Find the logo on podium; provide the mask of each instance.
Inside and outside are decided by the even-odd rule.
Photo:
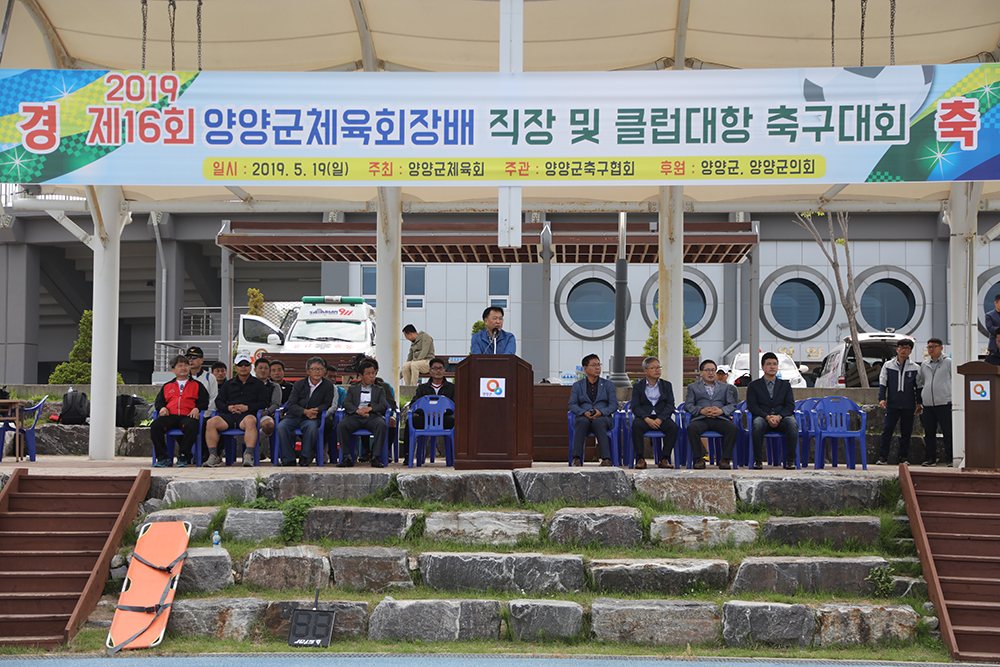
[[[480,392],[479,396],[482,398],[505,398],[505,378],[480,378]]]
[[[975,401],[990,401],[990,386],[989,382],[983,381],[972,381],[970,388],[970,400]]]

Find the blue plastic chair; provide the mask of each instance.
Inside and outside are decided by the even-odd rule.
[[[618,466],[622,465],[622,458],[621,454],[622,450],[620,443],[622,429],[623,413],[616,410],[612,415],[612,425],[608,432],[609,439],[610,459],[613,465]],[[568,463],[571,467],[573,456],[573,443],[575,432],[575,423],[576,415],[570,411],[567,411],[568,426],[569,432]],[[596,437],[592,430],[588,430],[587,437]]]
[[[227,429],[219,432],[220,440],[224,446],[224,453],[227,466],[233,465],[237,457],[236,446],[236,438],[245,434],[245,430],[236,428],[237,429]],[[256,415],[258,427],[258,442],[256,447],[254,447],[254,466],[259,468],[260,462],[260,433],[259,426],[263,410],[259,410]],[[213,417],[217,415],[217,410],[212,413]]]
[[[183,436],[183,431],[179,428],[167,430],[165,434],[165,442],[168,455],[169,466],[173,466],[177,439]],[[200,412],[199,417],[198,434],[192,450],[196,467],[202,467],[202,448],[204,428],[204,413]],[[156,463],[156,455],[154,450],[152,457],[154,467]]]
[[[791,446],[794,448],[796,469],[801,469],[801,461],[798,442],[789,445],[784,434],[779,432],[770,432],[765,434],[765,454],[768,465],[779,466],[784,466],[787,447]],[[737,446],[742,450],[741,458],[745,457],[748,467],[752,468],[754,460],[752,441],[752,416],[746,405],[746,400],[739,404],[738,409],[734,413],[734,419],[737,423],[739,434],[738,438],[741,442]]]
[[[708,443],[709,465],[715,465],[722,458],[723,434],[713,430],[708,430],[703,432],[701,437],[708,439]],[[684,402],[678,406],[678,412],[683,422],[683,429],[685,449],[688,456],[688,469],[693,468],[693,451],[690,450],[690,446],[687,437],[687,429],[692,419],[692,415],[684,409]],[[739,468],[739,458],[738,454],[739,446],[739,431],[738,434],[738,439],[731,463],[734,469]],[[678,438],[682,436],[679,433]]]
[[[808,466],[810,454],[812,447],[812,442],[816,435],[815,424],[816,418],[813,412],[815,406],[819,399],[815,398],[808,398],[796,401],[795,417],[799,427],[799,443],[801,460],[803,465]]]
[[[390,453],[391,444],[389,436],[390,430],[389,426],[390,420],[394,413],[390,408],[385,411],[386,441],[383,446],[380,458],[384,466],[388,465]],[[357,462],[358,447],[360,443],[359,437],[364,435],[373,436],[374,434],[369,429],[358,429],[352,433],[349,443],[350,457]],[[343,408],[338,408],[335,418],[335,424],[339,424],[346,414]],[[344,457],[344,452],[341,447],[339,448],[338,463],[343,461]],[[335,426],[334,435],[337,431]]]
[[[867,463],[865,438],[867,415],[850,399],[843,397],[827,397],[817,401],[813,413],[815,417],[815,469],[824,468],[826,441],[832,439],[831,454],[832,465],[836,468],[838,461],[837,439],[844,439],[847,467],[852,470],[856,468],[855,440],[860,448],[863,470],[867,470]],[[860,430],[850,430],[851,412],[857,413],[860,418]]]
[[[678,468],[685,464],[690,469],[692,464],[690,449],[687,442],[685,424],[682,417],[678,411],[683,404],[682,402],[671,417],[678,426],[677,440],[674,449],[674,467]],[[635,458],[634,447],[632,440],[632,424],[634,420],[634,415],[631,410],[631,405],[629,401],[624,407],[624,457],[627,461],[628,468],[634,468]],[[644,437],[651,438],[654,462],[658,463],[661,459],[663,444],[666,435],[660,431],[649,430],[644,433]]]
[[[280,423],[280,415],[286,411],[287,402],[274,414],[275,428],[270,439],[272,466],[278,467],[280,460],[280,441],[278,437],[278,427]],[[315,448],[316,454],[316,459],[318,467],[324,467],[324,454],[325,450],[324,445],[325,441],[324,432],[327,411],[325,410],[319,414],[319,426]],[[303,434],[301,428],[295,428],[294,435],[300,440]],[[335,431],[336,424],[333,426]]]
[[[449,410],[455,413],[455,406],[452,400],[444,396],[428,395],[420,398],[410,404],[408,414],[408,466],[413,469],[415,459],[417,467],[422,465],[428,443],[433,443],[435,437],[443,436],[447,439],[445,447],[446,466],[453,467],[454,463],[455,431],[454,427],[447,429],[443,427],[445,414]],[[424,416],[424,429],[415,429],[413,422],[414,411],[421,410]],[[432,464],[435,460],[436,446],[429,446],[429,456]]]
[[[6,433],[9,430],[24,435],[28,455],[31,462],[36,461],[36,448],[35,427],[39,418],[41,410],[49,396],[47,395],[32,407],[19,410],[22,417],[33,412],[35,416],[30,426],[22,427],[7,421],[0,422],[0,461],[2,461],[3,449]]]

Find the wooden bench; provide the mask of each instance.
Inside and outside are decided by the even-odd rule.
[[[631,380],[637,380],[646,376],[642,368],[642,362],[645,356],[626,356],[625,361],[625,370]],[[699,357],[691,356],[685,356],[683,359],[683,378],[686,380],[694,380],[698,378],[698,373]]]

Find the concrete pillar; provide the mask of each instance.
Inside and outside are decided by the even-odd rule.
[[[157,323],[155,329],[158,340],[179,340],[181,311],[185,301],[185,252],[184,243],[164,238],[162,242],[163,262],[158,252],[156,263],[156,289],[155,294]]]
[[[40,250],[38,246],[16,243],[0,245],[0,277],[4,287],[0,291],[0,315],[3,319],[0,325],[0,384],[7,384],[38,383],[39,294],[40,264]]]
[[[227,364],[228,373],[232,376],[233,341],[236,336],[233,321],[234,293],[234,254],[224,247],[220,247],[221,259],[220,273],[221,285],[221,325],[220,348],[220,360]],[[229,233],[231,228],[230,220],[224,220],[221,233]]]
[[[658,355],[664,370],[663,377],[672,384],[678,402],[683,394],[683,260],[684,256],[683,217],[683,187],[679,186],[659,187],[659,219],[658,223],[659,245],[658,279],[659,283],[659,311],[658,326],[659,334]]]
[[[323,262],[321,265],[321,279],[320,292],[317,296],[358,296],[360,291],[356,294],[351,294],[349,285],[350,275],[350,264],[346,262]]]
[[[94,252],[93,291],[93,315],[91,381],[91,408],[89,442],[89,459],[94,460],[113,460],[115,453],[115,421],[118,338],[120,262],[120,236],[124,221],[123,208],[124,202],[122,190],[117,186],[87,187],[94,225],[94,233],[91,247]]]
[[[950,258],[950,293],[949,304],[951,328],[951,351],[953,368],[957,369],[961,365],[977,358],[976,347],[978,318],[977,295],[978,208],[983,186],[981,182],[951,183],[947,220],[950,226],[949,254]],[[964,466],[965,452],[965,423],[964,378],[955,371],[952,380],[953,432],[953,455],[957,466]]]
[[[548,262],[534,264],[526,263],[517,265],[513,270],[521,270],[520,314],[521,330],[518,342],[519,356],[532,365],[535,383],[550,375],[550,338],[548,313],[551,308],[550,279],[550,268]]]
[[[379,187],[378,192],[376,304],[376,354],[380,367],[380,377],[393,388],[398,400],[400,365],[400,339],[402,327],[402,269],[401,262],[402,202],[401,187]]]

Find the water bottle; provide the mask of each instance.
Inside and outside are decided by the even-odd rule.
[[[218,531],[215,531],[212,537],[213,550],[216,552],[221,552],[221,537]]]

